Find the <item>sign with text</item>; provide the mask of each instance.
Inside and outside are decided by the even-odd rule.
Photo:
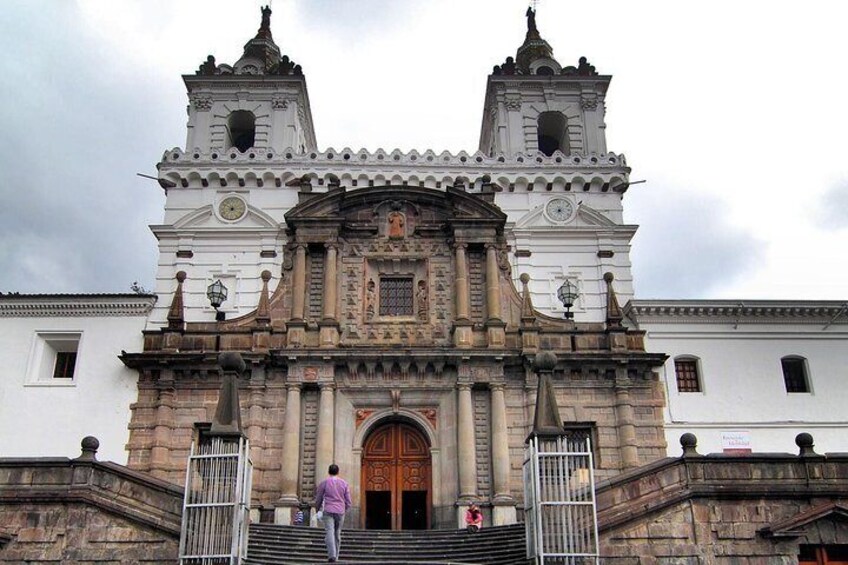
[[[721,431],[721,438],[722,451],[726,454],[748,454],[752,453],[750,432],[743,430],[733,430],[731,431]]]

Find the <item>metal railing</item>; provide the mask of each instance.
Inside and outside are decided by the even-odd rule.
[[[599,559],[597,516],[595,500],[593,464],[590,439],[586,437],[569,439],[563,436],[552,438],[532,437],[526,449],[524,465],[524,510],[527,545],[527,558],[540,565],[584,565],[597,564]]]
[[[180,544],[180,565],[238,565],[246,553],[250,495],[252,487],[252,463],[249,458],[249,444],[245,438],[234,439],[215,437],[202,443],[197,450],[192,445],[187,472]]]

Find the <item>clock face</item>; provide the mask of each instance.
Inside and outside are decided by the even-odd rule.
[[[554,198],[547,203],[546,210],[547,215],[553,220],[557,222],[563,222],[569,219],[573,215],[574,207],[570,200],[562,198]]]
[[[232,221],[240,219],[245,214],[246,208],[246,204],[240,197],[231,196],[222,200],[219,205],[219,212],[222,218]]]

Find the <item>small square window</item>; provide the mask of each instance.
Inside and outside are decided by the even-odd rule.
[[[379,312],[380,316],[413,316],[413,279],[410,277],[384,277],[380,279]]]
[[[787,393],[810,393],[809,382],[806,369],[806,360],[802,357],[785,357],[781,359],[782,369]]]
[[[31,385],[54,385],[58,386],[67,385],[74,385],[78,362],[78,353],[82,332],[36,332],[28,366],[26,382]]]
[[[675,359],[675,369],[678,392],[701,392],[700,378],[698,372],[698,363],[696,359]]]

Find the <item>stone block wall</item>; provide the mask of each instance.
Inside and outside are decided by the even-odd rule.
[[[609,565],[662,565],[683,564],[762,565],[797,564],[800,545],[848,544],[848,524],[844,519],[844,507],[848,500],[848,456],[806,457],[772,454],[742,457],[722,456],[690,456],[659,461],[598,485],[597,496],[602,562]]]
[[[217,375],[193,376],[172,380],[165,386],[160,379],[153,380],[149,375],[141,378],[139,384],[139,400],[131,405],[130,439],[127,448],[129,452],[129,467],[180,486],[184,485],[187,462],[192,443],[197,439],[198,429],[212,422],[218,398],[220,379]],[[283,379],[275,376],[265,380],[263,371],[254,371],[250,377],[242,380],[239,391],[243,428],[250,442],[250,453],[254,466],[253,487],[253,505],[269,505],[279,498],[281,480],[282,432],[285,413],[286,395]]]
[[[65,563],[174,563],[177,557],[183,493],[181,489],[115,464],[57,458],[0,459],[0,522],[9,541],[0,552],[0,563],[58,562]]]

